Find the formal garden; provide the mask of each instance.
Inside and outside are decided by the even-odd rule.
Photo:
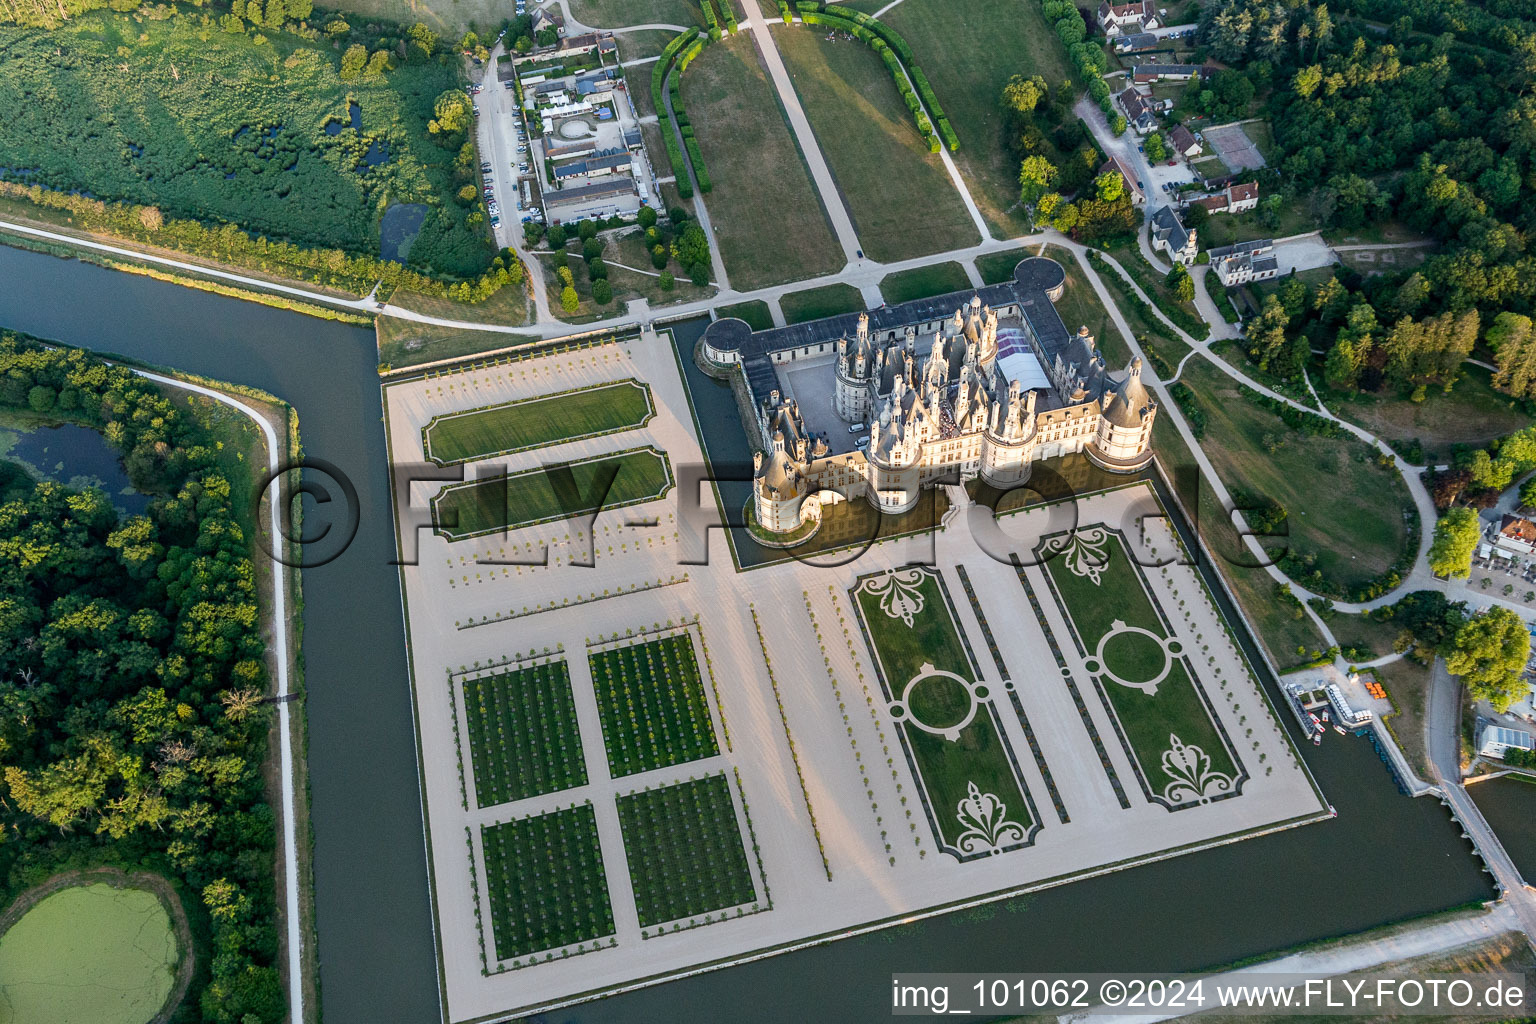
[[[500,961],[580,945],[614,934],[615,927],[601,854],[594,811],[589,802],[549,813],[483,827],[481,835],[496,955]]]
[[[719,753],[705,690],[694,650],[691,631],[683,630],[668,636],[591,651],[589,661],[611,775],[615,778],[710,757]]]
[[[477,804],[486,807],[585,785],[587,778],[567,662],[563,659],[465,679],[463,686]]]
[[[440,465],[457,464],[634,429],[645,424],[656,414],[649,386],[629,379],[432,417],[422,431],[425,457]]]
[[[726,774],[720,773],[674,785],[634,792],[618,798],[617,805],[640,925],[645,928],[751,904],[757,896]]]
[[[888,714],[896,721],[935,820],[941,846],[961,860],[1027,845],[1038,822],[1014,757],[994,713],[990,693],[972,659],[941,578],[932,570],[914,566],[860,577],[852,591],[862,629],[886,693]]]
[[[437,533],[456,541],[661,499],[674,486],[670,463],[665,454],[651,447],[641,448],[449,486],[432,499],[433,520]]]
[[[1073,632],[1073,639],[1149,799],[1177,810],[1237,794],[1245,774],[1192,671],[1182,641],[1171,633],[1119,532],[1100,524],[1042,538],[1034,554],[1044,563],[1047,582]]]

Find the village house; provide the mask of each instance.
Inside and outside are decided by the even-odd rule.
[[[1172,206],[1162,206],[1152,216],[1150,222],[1151,243],[1154,249],[1167,252],[1172,259],[1186,266],[1194,265],[1198,255],[1197,233],[1195,229],[1186,229]]]
[[[1159,27],[1156,5],[1150,0],[1114,6],[1106,0],[1097,8],[1097,23],[1108,39],[1125,34],[1141,34]]]
[[[1485,532],[1484,539],[1479,551],[1485,557],[1493,556],[1508,559],[1529,559],[1536,555],[1536,523],[1524,518],[1506,513],[1497,524],[1490,525]]]
[[[1254,281],[1272,278],[1278,274],[1278,261],[1272,254],[1273,240],[1265,238],[1208,250],[1211,267],[1215,270],[1222,285],[1229,287]]]
[[[1201,153],[1202,147],[1190,130],[1180,123],[1174,126],[1168,134],[1168,140],[1171,151],[1189,159]]]
[[[1157,122],[1150,102],[1133,87],[1129,87],[1117,95],[1117,100],[1126,117],[1128,125],[1139,134],[1145,135],[1155,129]]]
[[[1113,46],[1116,53],[1127,53],[1142,52],[1156,48],[1159,44],[1158,37],[1151,33],[1140,32],[1131,34],[1118,36],[1114,39]]]
[[[1203,206],[1209,214],[1240,213],[1254,209],[1258,205],[1259,187],[1256,181],[1243,184],[1234,184],[1221,192],[1188,201],[1188,206]]]
[[[1160,80],[1187,81],[1204,74],[1204,68],[1198,65],[1182,64],[1150,64],[1133,66],[1132,78],[1135,84],[1150,84]]]

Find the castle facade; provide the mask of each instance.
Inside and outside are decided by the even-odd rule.
[[[815,323],[754,334],[733,326],[705,337],[703,355],[718,364],[741,363],[760,436],[754,462],[753,512],[760,529],[779,535],[807,529],[820,518],[823,506],[861,497],[885,513],[900,513],[916,507],[923,487],[978,478],[1003,489],[1025,482],[1037,460],[1080,452],[1104,468],[1129,473],[1144,467],[1151,458],[1150,436],[1158,405],[1142,383],[1139,359],[1118,373],[1110,370],[1086,326],[1070,336],[1053,306],[1065,287],[1065,271],[1052,260],[1036,256],[1019,264],[1013,281],[966,296],[962,293],[835,319],[815,338]],[[834,379],[826,409],[807,409],[778,379],[779,370],[828,353],[816,366]],[[946,305],[953,315],[935,317]]]

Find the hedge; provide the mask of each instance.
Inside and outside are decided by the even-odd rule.
[[[717,41],[721,35],[718,19],[711,0],[701,0],[702,10],[707,27],[709,38]]]
[[[710,178],[699,147],[691,126],[684,130],[684,141],[689,159],[693,167],[694,175],[697,180],[700,191],[707,194],[712,191],[712,182]]]
[[[868,44],[880,55],[920,132],[929,143],[930,151],[937,152],[940,147],[934,131],[936,125],[945,145],[952,151],[958,149],[959,143],[924,73],[914,62],[911,49],[900,35],[883,23],[862,12],[836,5],[824,5],[815,0],[798,0],[795,6],[801,13],[803,22],[845,31]]]
[[[676,133],[679,119],[686,126],[686,115],[681,105],[675,79],[668,84],[667,77],[678,54],[685,46],[690,48],[683,65],[700,51],[705,43],[698,28],[693,27],[677,35],[667,44],[653,69],[651,88],[654,108],[664,123],[660,125],[664,143],[680,198],[692,198],[693,191],[682,149],[677,140]],[[664,99],[664,92],[671,92],[678,120],[669,115]]]
[[[738,31],[738,23],[731,0],[718,0],[722,14],[724,18],[727,30],[734,34]]]
[[[779,0],[779,7],[784,24],[791,24],[793,19],[793,14],[789,5],[788,0]]]

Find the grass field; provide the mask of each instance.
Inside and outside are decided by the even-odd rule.
[[[685,919],[753,902],[755,889],[726,775],[722,773],[657,789],[627,794],[616,801],[640,925],[647,927]]]
[[[478,274],[491,254],[484,231],[466,223],[470,210],[446,199],[458,185],[449,155],[426,131],[437,95],[458,85],[458,71],[448,63],[403,64],[377,79],[341,82],[331,42],[314,43],[292,33],[234,34],[206,29],[191,11],[154,19],[95,10],[46,33],[0,26],[0,51],[6,52],[6,75],[0,81],[0,100],[11,114],[0,122],[0,157],[9,167],[29,169],[32,183],[63,191],[80,190],[101,198],[157,206],[166,218],[195,218],[305,245],[378,255],[380,213],[389,202],[423,202],[431,207],[410,251],[410,266],[463,276]],[[388,160],[368,168],[361,160],[375,143],[388,148]],[[348,102],[356,102],[358,128],[352,127]]]
[[[941,729],[946,718],[956,713],[960,694],[955,689],[935,699],[920,699],[898,723],[915,759],[926,795],[944,841],[955,847],[964,829],[953,810],[966,798],[972,782],[980,792],[997,796],[1005,805],[1007,818],[1027,831],[1033,821],[1024,793],[988,705],[979,706],[972,721],[953,740],[918,728],[910,718]],[[883,597],[876,587],[889,578],[884,574],[861,577],[854,596],[867,640],[894,699],[900,700],[908,682],[927,664],[973,682],[977,674],[967,654],[940,577],[927,571],[914,570],[920,575],[908,593],[921,602],[909,626],[903,618],[890,616],[882,605]],[[936,716],[934,721],[916,716],[916,710]]]
[[[1211,758],[1211,768],[1231,778],[1236,768],[1227,748],[1184,665],[1174,658],[1168,674],[1151,694],[1104,677],[1099,685],[1152,792],[1161,792],[1168,780],[1160,766],[1164,753],[1170,749],[1169,735],[1176,735],[1186,745],[1197,746]],[[1064,557],[1050,558],[1045,570],[1091,660],[1101,640],[1120,621],[1163,638],[1170,636],[1158,617],[1126,549],[1117,535],[1105,534],[1102,560],[1098,581],[1072,571]],[[1124,644],[1113,665],[1109,643],[1105,645],[1105,668],[1132,673],[1123,677],[1132,682],[1146,682],[1160,671],[1164,660],[1159,648],[1143,636],[1135,646]]]
[[[486,807],[587,784],[587,778],[567,665],[564,660],[464,681],[464,694],[477,806]]]
[[[1363,443],[1350,438],[1308,436],[1287,426],[1277,416],[1243,396],[1234,382],[1203,360],[1190,360],[1181,379],[1194,390],[1208,419],[1202,446],[1229,488],[1277,502],[1288,510],[1289,537],[1284,541],[1296,554],[1313,559],[1315,569],[1334,584],[1346,587],[1364,583],[1384,573],[1412,541],[1401,512],[1413,505],[1400,476],[1393,469],[1381,467]]]
[[[1261,567],[1248,567],[1250,560],[1235,528],[1220,506],[1208,480],[1203,476],[1166,410],[1154,421],[1153,444],[1158,459],[1174,482],[1186,509],[1198,508],[1196,524],[1216,564],[1257,633],[1257,638],[1280,671],[1307,660],[1311,652],[1321,652],[1327,645],[1309,617],[1294,615],[1292,607],[1278,599],[1275,583]]]
[[[655,640],[592,653],[589,659],[611,775],[618,777],[714,756],[719,751],[690,633],[686,632]]]
[[[592,804],[588,803],[536,816],[483,827],[481,833],[496,959],[503,960],[584,943],[613,934],[615,929]]]
[[[0,938],[0,1019],[18,1024],[141,1024],[159,1014],[173,989],[178,950],[168,913],[154,894],[141,889],[117,888],[101,883],[65,888],[42,899]]]
[[[570,0],[571,11],[576,19],[589,26],[605,29],[619,28],[630,25],[655,23],[704,26],[704,21],[699,4],[693,0]]]
[[[1015,207],[1019,200],[1018,165],[1005,150],[1000,96],[1004,85],[1013,74],[1041,74],[1054,89],[1070,77],[1065,51],[1036,2],[1009,5],[1004,15],[991,0],[904,0],[883,18],[907,40],[961,142],[954,158],[985,220],[999,238],[1016,235],[1029,226]]]
[[[989,284],[1001,283],[1012,279],[1015,267],[1023,259],[1032,254],[1030,250],[1016,249],[978,257],[975,262],[984,283]]]
[[[781,25],[773,34],[820,146],[848,204],[859,239],[868,257],[887,263],[976,244],[980,238],[938,156],[929,153],[881,58],[862,42],[828,41],[815,27]]]
[[[642,30],[626,33],[616,36],[621,61],[626,62],[660,55],[666,44],[678,34],[670,30]],[[650,69],[648,65],[643,65],[638,70],[642,72],[641,79],[642,84],[646,84],[646,93],[649,97],[648,81]],[[702,21],[702,15],[698,20]]]
[[[715,311],[721,318],[734,317],[747,322],[754,331],[767,330],[773,326],[771,312],[766,302],[759,299],[732,305],[717,307]]]
[[[407,367],[441,359],[451,359],[537,340],[536,336],[484,331],[471,331],[413,322],[393,317],[379,317],[375,321],[379,363],[395,368]]]
[[[970,281],[962,266],[955,262],[948,262],[887,275],[880,283],[881,292],[887,302],[893,304],[970,288]]]
[[[837,284],[783,295],[779,301],[787,323],[793,324],[865,309],[864,299],[860,290],[849,285]]]
[[[1515,400],[1492,389],[1490,371],[1464,363],[1462,376],[1449,395],[1434,387],[1424,402],[1415,403],[1388,387],[1378,394],[1355,392],[1346,395],[1331,391],[1323,393],[1324,402],[1333,413],[1358,424],[1384,439],[1396,441],[1420,440],[1431,463],[1446,462],[1455,444],[1481,445],[1530,425],[1532,417]]]
[[[1159,319],[1150,304],[1142,302],[1121,275],[1105,264],[1097,272],[1114,304],[1144,348],[1156,352],[1171,368],[1189,351],[1189,346],[1177,338],[1173,330]]]
[[[1223,246],[1259,238],[1283,238],[1316,230],[1321,226],[1309,216],[1304,203],[1287,203],[1282,208],[1278,222],[1273,227],[1261,221],[1261,213],[1257,210],[1236,214],[1220,214],[1208,217],[1197,229],[1198,242],[1202,249]]]
[[[449,465],[628,430],[645,424],[655,413],[649,387],[631,379],[435,417],[423,429],[424,450],[428,458],[439,465]]]
[[[438,532],[454,541],[654,500],[665,495],[674,484],[671,467],[665,454],[648,447],[549,468],[544,467],[516,474],[447,487],[431,501]],[[563,476],[559,469],[569,469],[569,476]]]
[[[709,45],[682,75],[682,95],[714,186],[704,199],[717,229],[715,238],[732,285],[742,291],[836,271],[846,260],[833,235],[794,140],[781,113],[774,90],[760,64],[752,41],[745,33]]]

